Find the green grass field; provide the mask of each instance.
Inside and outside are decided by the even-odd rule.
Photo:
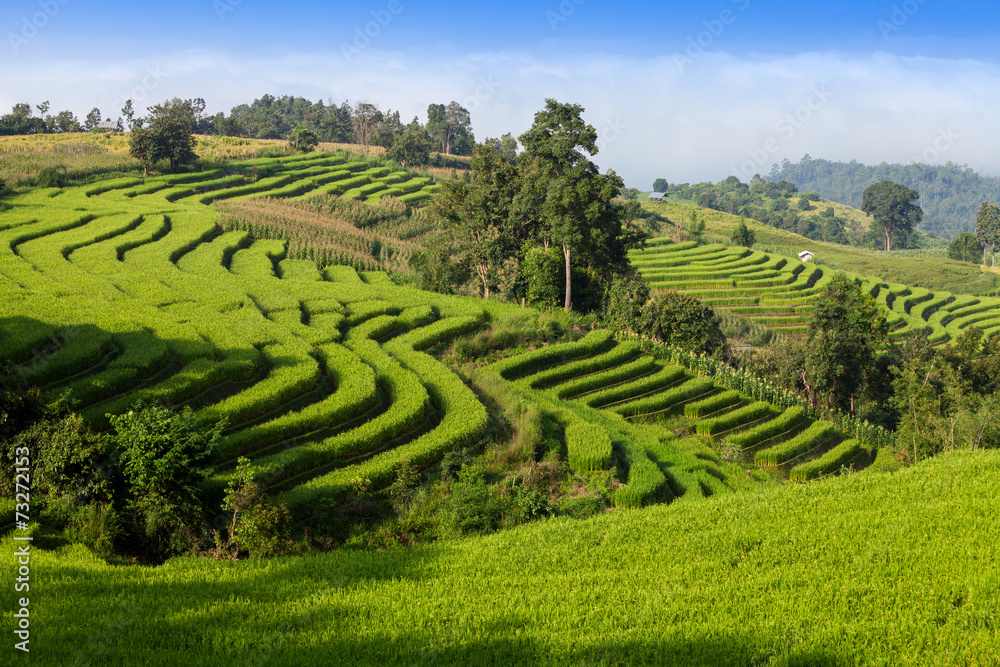
[[[994,665],[1000,663],[1000,568],[1000,524],[993,520],[1000,474],[1000,453],[951,453],[895,473],[857,475],[725,496],[714,500],[620,511],[588,520],[550,520],[491,536],[388,551],[341,551],[315,557],[235,562],[180,558],[157,568],[107,566],[81,548],[36,542],[31,549],[31,658],[43,664],[274,664],[385,664],[944,665]],[[8,585],[3,593],[5,622],[10,624],[15,595]],[[5,572],[15,569],[10,540],[0,556]],[[11,665],[17,658],[9,644],[4,650]]]

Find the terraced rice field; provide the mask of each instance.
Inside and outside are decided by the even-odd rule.
[[[547,347],[496,362],[486,370],[556,418],[564,428],[569,465],[577,469],[599,469],[614,464],[627,471],[627,483],[616,492],[616,504],[624,506],[642,505],[655,499],[670,499],[687,495],[713,495],[730,491],[717,457],[704,448],[705,439],[714,444],[727,443],[739,450],[742,461],[768,467],[802,481],[838,472],[845,464],[861,468],[872,462],[872,453],[855,440],[849,439],[826,421],[808,419],[801,407],[780,410],[768,403],[716,385],[711,378],[694,376],[683,368],[643,354],[634,342],[617,343],[608,331],[593,331],[580,341]],[[678,438],[690,432],[706,438]]]
[[[650,240],[646,248],[630,252],[631,260],[651,288],[675,289],[700,299],[712,307],[726,309],[778,332],[790,335],[806,334],[812,305],[834,273],[818,264],[801,262],[797,259],[740,247],[729,247],[717,244],[699,245],[693,242],[673,243],[664,238]],[[924,332],[934,344],[951,341],[974,324],[989,335],[1000,332],[1000,297],[975,297],[884,283],[880,279],[849,274],[886,309],[894,337],[913,331]]]
[[[259,181],[246,183],[236,176],[216,173],[115,180],[76,188],[37,190],[12,199],[0,222],[0,363],[10,363],[51,402],[68,392],[84,417],[99,428],[140,401],[192,407],[203,419],[227,421],[212,486],[223,489],[241,455],[253,460],[259,480],[273,492],[282,491],[294,516],[305,519],[352,495],[361,479],[375,486],[389,484],[401,464],[428,465],[455,448],[481,439],[488,425],[487,409],[462,379],[424,350],[479,327],[491,317],[524,314],[517,306],[418,291],[394,285],[385,273],[332,266],[320,272],[313,261],[286,258],[286,241],[253,239],[247,230],[222,231],[209,203],[224,197],[295,195],[336,185],[347,196],[364,179],[384,178],[379,171],[352,167],[337,156],[313,156],[257,161]],[[633,343],[617,343],[607,331],[597,331],[576,342],[550,346],[497,362],[486,373],[531,399],[563,425],[568,462],[578,470],[617,468],[624,484],[616,493],[617,504],[630,507],[694,493],[697,497],[729,491],[723,466],[699,438],[680,439],[654,422],[664,414],[690,420],[684,427],[716,439],[742,433],[744,450],[760,464],[790,467],[839,444],[841,434],[716,387],[713,382],[641,353]],[[688,248],[682,252],[705,257],[730,251]]]

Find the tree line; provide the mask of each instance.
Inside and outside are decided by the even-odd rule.
[[[426,164],[434,152],[450,155],[470,155],[475,142],[469,111],[456,102],[433,103],[428,106],[426,123],[415,117],[409,124],[404,124],[398,111],[380,109],[377,103],[362,101],[352,104],[346,101],[338,105],[330,101],[311,101],[303,97],[289,96],[276,97],[266,94],[250,103],[233,106],[228,116],[222,112],[211,115],[205,113],[205,99],[173,100],[149,107],[146,117],[137,119],[132,99],[108,118],[117,118],[122,130],[133,130],[138,120],[152,124],[163,115],[165,106],[183,105],[190,120],[190,133],[263,139],[298,139],[315,137],[315,142],[360,143],[366,155],[373,145],[393,152],[399,161],[411,164]],[[103,119],[99,108],[91,109],[82,124],[71,111],[62,111],[54,115],[49,114],[49,102],[33,107],[27,103],[16,103],[11,112],[0,117],[0,135],[95,131]]]
[[[802,190],[815,191],[827,199],[859,208],[866,188],[882,180],[891,180],[920,192],[920,204],[925,212],[924,231],[952,240],[961,232],[974,232],[978,209],[983,201],[1000,201],[1000,178],[980,175],[968,166],[956,165],[950,162],[943,165],[909,164],[882,164],[867,166],[856,161],[840,162],[812,158],[807,154],[796,164],[786,160],[772,168],[767,180],[774,182],[783,180],[794,183]]]

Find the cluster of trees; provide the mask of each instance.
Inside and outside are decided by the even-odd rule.
[[[445,236],[440,244],[415,257],[416,266],[428,287],[447,291],[471,280],[478,294],[540,305],[590,311],[600,307],[604,290],[614,278],[630,272],[626,250],[642,242],[643,234],[625,223],[640,210],[636,201],[629,206],[613,201],[623,186],[622,179],[613,172],[602,174],[589,157],[597,153],[597,131],[581,119],[582,107],[549,99],[544,109],[536,113],[532,127],[518,138],[524,151],[516,157],[512,136],[488,141],[474,148],[467,179],[445,185],[431,208],[445,223]]]
[[[381,110],[377,104],[363,101],[352,105],[345,101],[338,106],[331,101],[314,103],[302,97],[265,95],[251,103],[235,106],[227,117],[222,111],[214,115],[205,115],[206,102],[200,98],[184,100],[190,121],[190,133],[269,139],[288,139],[298,150],[308,150],[319,142],[359,143],[367,156],[370,146],[380,146],[390,151],[392,157],[407,165],[428,164],[434,151],[449,155],[470,155],[475,142],[469,111],[456,102],[428,105],[426,124],[415,118],[404,126],[399,111]],[[72,112],[64,111],[54,116],[48,115],[49,102],[37,106],[38,115],[34,115],[30,103],[16,104],[11,113],[0,117],[0,134],[21,134],[90,131],[101,122],[102,114],[98,108],[93,108],[82,125]],[[133,101],[128,100],[119,115],[124,129],[134,130],[136,123]],[[142,121],[149,123],[177,100],[151,107]]]
[[[801,189],[819,192],[824,198],[859,208],[866,188],[881,181],[889,180],[919,191],[921,195],[920,204],[926,215],[925,231],[940,237],[952,239],[963,231],[974,232],[976,213],[982,201],[1000,201],[1000,178],[983,176],[967,166],[954,165],[950,161],[944,165],[908,164],[882,164],[869,166],[853,161],[846,163],[812,158],[807,154],[797,165],[787,160],[773,167],[767,178],[771,181],[787,180],[794,183]]]
[[[866,231],[848,229],[846,220],[836,216],[833,208],[828,206],[816,216],[802,214],[817,208],[814,204],[822,198],[815,192],[799,193],[797,186],[787,181],[767,181],[756,174],[748,185],[733,175],[716,184],[704,183],[681,187],[676,190],[679,197],[694,201],[700,206],[750,218],[771,226],[793,232],[813,240],[870,247],[879,247],[885,250],[918,247],[921,242],[921,235],[913,229],[923,219],[923,211],[916,203],[919,199],[919,193],[907,187],[890,181],[882,181],[867,188],[860,204],[860,209],[874,217],[874,224]],[[662,178],[653,185],[668,185]],[[793,197],[797,197],[797,202],[792,204]]]
[[[29,103],[18,103],[13,106],[11,113],[0,116],[0,135],[22,135],[90,131],[95,130],[102,120],[101,111],[95,107],[87,115],[82,123],[72,111],[64,110],[54,114],[50,114],[50,103],[46,101],[35,106],[35,111]]]
[[[777,228],[794,232],[811,239],[837,243],[846,243],[850,242],[845,220],[836,216],[831,206],[821,213],[819,221],[813,216],[802,216],[802,212],[815,209],[813,203],[821,198],[817,193],[811,192],[800,195],[797,186],[786,181],[768,182],[756,174],[750,184],[743,183],[734,175],[716,184],[706,183],[677,186],[671,189],[664,179],[657,179],[654,185],[667,185],[666,191],[677,192],[678,197],[694,201],[700,206],[746,217]],[[790,199],[798,194],[799,202],[793,206]]]
[[[859,284],[839,273],[816,302],[805,339],[778,338],[772,345],[744,354],[739,362],[760,377],[768,377],[805,398],[811,404],[824,409],[846,411],[897,432],[897,446],[915,460],[949,449],[1000,447],[1000,335],[987,340],[981,330],[973,326],[953,343],[932,347],[923,333],[918,331],[898,342],[890,340],[885,315]]]

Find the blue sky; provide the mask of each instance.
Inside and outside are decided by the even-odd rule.
[[[802,155],[867,162],[950,161],[1000,176],[1000,3],[931,0],[801,3],[772,0],[720,0],[713,2],[609,2],[602,0],[514,1],[488,4],[387,0],[346,3],[243,0],[184,0],[168,3],[91,2],[87,0],[6,0],[0,10],[0,110],[18,102],[51,100],[54,109],[70,108],[82,117],[93,106],[112,116],[127,96],[149,105],[173,96],[204,97],[212,113],[269,93],[302,95],[311,99],[366,100],[401,111],[404,118],[424,117],[428,103],[458,100],[470,109],[477,138],[525,131],[546,97],[580,103],[603,139],[597,162],[622,174],[628,184],[647,189],[655,176],[677,181],[717,180],[734,173],[745,180],[784,159],[798,160]]]

